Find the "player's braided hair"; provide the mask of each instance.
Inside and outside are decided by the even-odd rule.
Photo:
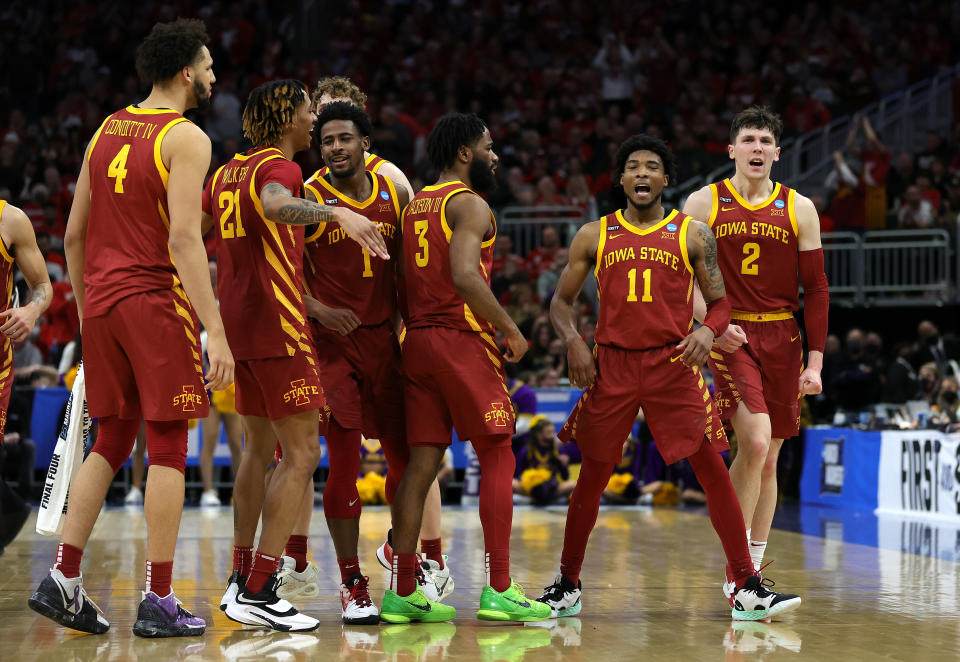
[[[431,165],[438,173],[450,167],[455,163],[459,149],[463,146],[470,146],[477,142],[484,134],[486,127],[482,120],[474,113],[449,113],[440,118],[429,135],[427,143],[427,154]]]
[[[619,148],[616,154],[615,163],[614,182],[619,181],[621,175],[623,174],[628,157],[634,152],[643,150],[653,152],[659,156],[663,164],[664,172],[669,178],[669,182],[676,182],[676,162],[673,152],[663,140],[646,134],[638,134],[627,139]]]
[[[367,97],[354,82],[348,78],[341,76],[324,77],[318,81],[311,97],[311,104],[315,111],[318,107],[320,98],[326,94],[333,98],[345,98],[350,100],[350,102],[362,109],[366,108]]]
[[[317,132],[320,133],[324,125],[328,122],[336,120],[343,120],[352,121],[359,133],[360,137],[368,137],[373,133],[372,123],[368,115],[362,108],[357,106],[350,102],[345,102],[341,101],[328,104],[319,115],[316,124]]]
[[[153,84],[168,81],[184,68],[194,63],[197,59],[203,46],[210,42],[204,23],[197,19],[179,18],[171,22],[155,24],[151,31],[137,49],[136,56],[136,69],[141,82]]]
[[[733,118],[730,131],[730,144],[734,144],[739,133],[743,128],[762,129],[770,130],[774,136],[775,144],[779,145],[784,126],[781,117],[767,106],[754,105],[740,112]]]
[[[251,91],[242,115],[242,126],[244,134],[255,146],[275,144],[282,138],[285,126],[292,122],[296,108],[306,100],[306,87],[300,80],[284,79],[264,83]]]

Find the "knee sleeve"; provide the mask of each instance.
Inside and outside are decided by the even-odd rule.
[[[146,440],[150,466],[163,466],[175,469],[184,474],[187,446],[188,420],[174,420],[172,421],[146,421]]]
[[[130,456],[140,425],[140,419],[121,419],[116,416],[99,418],[97,438],[91,452],[95,452],[102,456],[110,465],[115,474],[123,464]]]
[[[331,419],[326,436],[330,465],[330,471],[323,495],[323,504],[325,516],[331,519],[353,519],[359,517],[362,510],[356,483],[361,463],[360,451],[361,441],[361,432],[356,429],[346,429],[339,425],[335,419]]]

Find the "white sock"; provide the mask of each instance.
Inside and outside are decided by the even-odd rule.
[[[752,560],[756,571],[759,571],[762,564],[765,549],[767,545],[767,541],[759,541],[749,540],[749,549]]]

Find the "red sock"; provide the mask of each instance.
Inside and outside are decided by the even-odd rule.
[[[421,552],[425,557],[438,563],[441,570],[445,568],[442,553],[441,537],[433,539],[421,539]]]
[[[746,579],[755,573],[747,542],[744,522],[739,502],[729,477],[729,473],[720,455],[706,443],[698,452],[688,458],[697,480],[701,485],[706,496],[711,521],[721,541],[729,565],[729,569],[737,588],[741,587]]]
[[[240,577],[245,577],[249,575],[253,560],[253,547],[244,547],[234,546],[233,551],[233,570],[239,573]]]
[[[615,462],[605,462],[583,457],[581,471],[568,508],[560,567],[561,574],[576,585],[580,574],[589,537],[596,522],[602,494],[608,483],[614,467]]]
[[[54,568],[58,570],[68,579],[78,577],[80,573],[80,567],[83,550],[68,544],[60,542],[58,548],[57,555]]]
[[[145,565],[146,589],[147,592],[152,592],[159,597],[165,597],[169,595],[171,591],[171,584],[173,561],[163,562],[154,562],[147,560]]]
[[[258,551],[255,556],[251,571],[246,583],[246,589],[249,595],[253,595],[260,592],[268,579],[279,567],[280,558],[266,555]]]
[[[405,554],[394,552],[393,557],[391,583],[391,588],[400,596],[408,596],[416,590],[417,585],[415,576],[416,568],[418,563],[417,554]]]
[[[358,557],[351,557],[353,558],[344,559],[338,558],[337,560],[340,570],[342,583],[346,584],[348,579],[355,574],[361,574],[359,561]]]
[[[285,548],[285,554],[293,558],[296,562],[296,572],[303,572],[306,568],[308,563],[306,558],[307,550],[307,536],[295,535],[291,535],[289,538]]]
[[[483,529],[489,585],[499,592],[507,590],[511,584],[509,564],[509,549],[513,510],[513,491],[512,484],[515,467],[515,460],[510,443],[510,436],[480,438],[473,440],[481,468],[481,477],[479,493],[479,515]]]

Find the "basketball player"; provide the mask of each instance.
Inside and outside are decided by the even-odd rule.
[[[280,558],[295,521],[297,509],[320,458],[318,434],[326,431],[327,409],[319,379],[301,291],[304,225],[336,221],[374,257],[390,258],[384,242],[373,222],[345,208],[325,206],[303,199],[301,169],[290,159],[310,146],[314,117],[305,85],[292,79],[267,82],[251,92],[243,112],[243,130],[255,148],[235,157],[213,174],[203,195],[204,223],[218,224],[218,289],[221,311],[236,360],[236,409],[244,418],[247,440],[234,486],[235,528],[234,572],[221,605],[228,617],[241,623],[288,631],[314,630],[319,621],[302,614],[276,594]],[[284,456],[265,491],[264,475],[278,440]],[[263,523],[258,550],[251,563],[252,545],[262,506]]]
[[[202,635],[206,623],[181,607],[169,584],[183,502],[188,420],[207,416],[208,406],[200,359],[198,315],[207,331],[209,362],[206,387],[223,390],[233,380],[234,364],[212,290],[201,233],[199,209],[203,178],[210,162],[210,139],[181,114],[187,109],[207,107],[215,79],[204,24],[195,19],[156,24],[137,51],[136,67],[141,80],[153,84],[149,97],[108,117],[91,139],[83,161],[65,236],[65,250],[83,331],[83,356],[89,412],[100,421],[97,441],[70,488],[69,505],[55,565],[28,602],[31,608],[67,627],[91,633],[105,633],[110,624],[82,589],[80,558],[115,473],[129,456],[142,417],[146,422],[146,440],[151,464],[144,498],[147,525],[146,588],[132,631],[142,637]]]
[[[38,247],[32,225],[27,215],[20,209],[0,198],[0,281],[3,297],[0,301],[0,368],[0,446],[3,446],[7,412],[14,383],[13,364],[13,343],[27,340],[40,315],[49,307],[52,297],[52,289],[43,256]],[[30,509],[18,495],[11,490],[0,474],[0,551],[15,538],[29,515]],[[30,302],[23,306],[13,308],[14,265],[22,272],[31,290]],[[12,434],[10,444],[18,442]]]
[[[758,621],[800,606],[800,598],[766,591],[751,563],[742,519],[726,467],[719,452],[727,447],[725,432],[715,414],[700,367],[706,360],[715,336],[722,335],[729,322],[729,308],[716,258],[716,241],[707,226],[675,211],[665,215],[660,196],[675,174],[674,156],[662,140],[639,134],[622,143],[617,153],[615,173],[627,199],[627,207],[582,227],[575,236],[551,306],[551,321],[568,348],[570,383],[587,389],[559,435],[562,441],[576,440],[583,457],[581,471],[569,505],[559,575],[539,599],[552,608],[554,616],[573,616],[582,608],[579,576],[589,535],[596,522],[601,495],[622,453],[623,443],[641,406],[666,464],[687,457],[706,494],[712,523],[721,540],[736,587],[733,619]],[[576,329],[575,302],[591,268],[598,280],[599,306],[594,357]],[[703,324],[693,331],[693,281],[698,282],[709,309]]]
[[[783,440],[799,434],[799,396],[820,393],[824,343],[826,339],[829,302],[828,284],[824,271],[818,216],[811,200],[770,179],[771,170],[780,153],[779,141],[783,126],[781,118],[767,108],[754,106],[738,114],[732,122],[728,151],[737,166],[733,178],[704,187],[689,197],[684,212],[709,224],[717,237],[718,261],[728,287],[732,320],[741,326],[748,342],[735,352],[736,343],[722,337],[709,359],[717,387],[715,397],[720,416],[731,420],[737,436],[739,450],[729,471],[747,524],[751,555],[757,570],[761,565],[777,501],[776,466]],[[807,367],[803,369],[802,338],[793,313],[799,308],[798,287],[801,279],[805,288],[805,322],[808,348]],[[728,596],[731,589],[729,576],[723,588]]]
[[[403,366],[406,377],[405,410],[413,414],[406,418],[410,459],[393,503],[393,555],[391,588],[385,592],[380,617],[387,622],[444,621],[454,618],[456,609],[428,599],[416,584],[416,542],[420,528],[424,501],[456,426],[459,437],[471,440],[482,468],[479,513],[484,535],[488,581],[481,594],[479,619],[533,621],[548,619],[551,609],[526,598],[521,587],[510,579],[509,542],[512,518],[512,479],[516,463],[510,446],[515,416],[504,381],[503,360],[520,360],[528,343],[488,288],[497,226],[492,212],[480,195],[491,192],[495,185],[494,172],[498,162],[489,132],[477,115],[453,113],[440,118],[428,139],[428,156],[439,177],[436,183],[421,190],[408,205],[402,217],[402,254],[400,300],[407,331],[403,347]],[[505,333],[509,350],[504,358],[494,339],[494,327]]]

